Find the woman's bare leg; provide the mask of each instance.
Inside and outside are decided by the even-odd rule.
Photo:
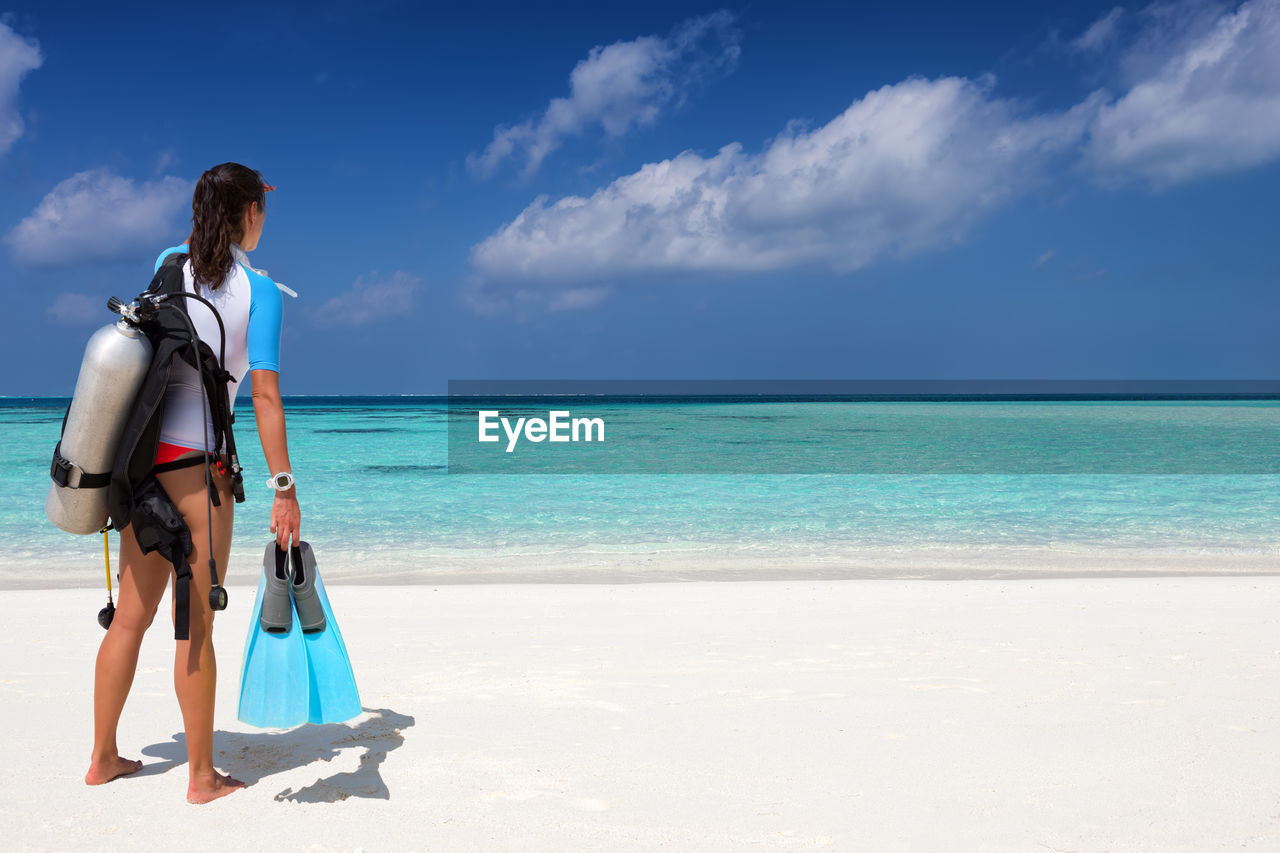
[[[135,772],[143,766],[140,761],[124,759],[119,756],[116,737],[118,723],[133,681],[143,635],[153,619],[171,572],[171,564],[158,554],[142,555],[131,528],[127,528],[120,534],[120,580],[115,615],[101,643],[96,662],[94,692],[94,744],[90,767],[85,776],[86,784],[102,784],[120,776]]]
[[[213,614],[207,601],[211,585],[208,564],[208,492],[205,486],[203,465],[158,474],[161,484],[179,509],[191,532],[193,549],[188,559],[193,575],[190,587],[190,640],[176,642],[174,677],[175,690],[183,716],[187,742],[189,773],[188,801],[203,803],[227,795],[244,784],[215,771],[212,755],[216,675],[216,663],[212,638]],[[220,583],[225,577],[231,542],[234,501],[231,494],[229,477],[217,473],[215,468],[212,479],[219,492],[220,505],[212,508],[213,544]]]

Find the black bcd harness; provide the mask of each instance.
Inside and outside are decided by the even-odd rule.
[[[206,468],[219,460],[214,453],[155,465],[166,395],[174,359],[179,358],[198,370],[213,431],[212,451],[225,448],[229,461],[235,502],[244,502],[244,490],[232,429],[234,419],[227,384],[236,380],[224,369],[225,331],[218,355],[196,335],[185,304],[190,300],[200,301],[212,311],[222,331],[222,319],[207,300],[185,291],[183,269],[186,253],[167,256],[144,293],[135,301],[133,322],[153,344],[152,362],[140,386],[110,473],[108,507],[112,526],[119,531],[131,524],[142,553],[158,552],[174,566],[175,640],[189,640],[191,567],[187,561],[193,547],[189,528],[155,475],[166,471],[205,464],[209,506],[220,506],[219,496]],[[210,531],[208,562],[211,580],[210,607],[215,610],[225,609],[227,598],[218,578]]]

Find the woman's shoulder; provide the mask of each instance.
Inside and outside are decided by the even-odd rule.
[[[159,255],[156,260],[153,272],[157,272],[166,258],[175,253],[189,253],[189,246],[185,243],[181,244],[164,249]]]
[[[267,275],[266,271],[256,269],[241,259],[237,259],[237,265],[248,281],[249,291],[250,311],[266,308],[278,314],[282,301],[281,292],[277,284]]]

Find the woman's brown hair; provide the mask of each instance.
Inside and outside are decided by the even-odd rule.
[[[202,284],[214,289],[218,288],[231,270],[234,261],[230,246],[243,240],[243,221],[247,206],[256,203],[261,211],[265,211],[265,183],[259,172],[237,163],[224,163],[206,170],[197,182],[192,201],[192,232],[188,243],[193,275],[197,287]]]

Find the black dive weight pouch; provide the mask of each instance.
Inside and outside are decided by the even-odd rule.
[[[141,550],[146,555],[156,550],[173,565],[175,572],[174,603],[175,640],[189,640],[191,567],[187,561],[193,547],[190,531],[181,514],[154,475],[147,475],[134,491],[131,524]]]

